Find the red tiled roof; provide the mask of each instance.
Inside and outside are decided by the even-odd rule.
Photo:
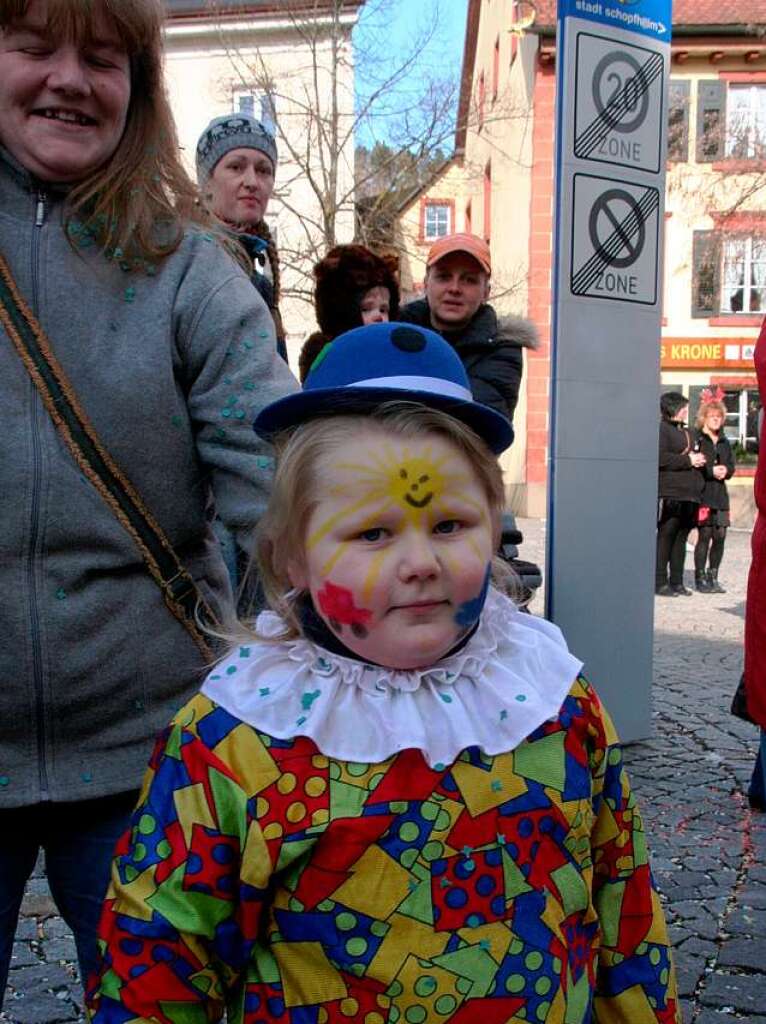
[[[766,0],[673,0],[673,26],[700,25],[757,25],[766,28]],[[537,13],[536,22],[538,26],[555,26],[557,5],[556,0],[534,0]]]

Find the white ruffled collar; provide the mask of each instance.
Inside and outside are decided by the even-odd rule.
[[[369,763],[380,763],[403,749],[420,749],[431,766],[450,764],[464,748],[477,745],[489,756],[511,750],[545,721],[555,716],[583,664],[570,654],[558,627],[544,620],[518,611],[510,600],[491,588],[478,628],[463,648],[427,668],[407,671],[388,669],[337,655],[302,637],[283,642],[254,642],[237,648],[207,676],[201,691],[240,720],[277,739],[309,736],[323,754],[337,759]],[[281,618],[269,610],[258,617],[257,630],[264,637],[277,636],[285,628]]]

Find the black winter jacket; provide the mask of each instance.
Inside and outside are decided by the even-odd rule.
[[[688,455],[696,441],[693,431],[679,423],[662,419],[659,428],[659,481],[658,494],[660,498],[669,498],[699,503],[703,484],[702,473],[692,466]]]
[[[536,329],[531,322],[521,317],[511,315],[498,318],[492,305],[483,304],[466,327],[459,330],[438,332],[451,344],[463,362],[475,399],[495,409],[512,421],[518,398],[523,369],[522,348],[536,349],[539,343]],[[399,320],[431,328],[429,305],[425,298],[407,304],[400,309]]]
[[[735,473],[735,463],[734,456],[730,443],[722,431],[716,444],[708,434],[700,430],[695,432],[695,439],[699,445],[699,450],[705,455],[706,465],[698,471],[703,478],[703,486],[701,494],[701,504],[713,509],[730,510],[728,491],[725,481],[716,479],[713,474],[713,468],[717,465],[723,465],[727,468],[726,481]]]

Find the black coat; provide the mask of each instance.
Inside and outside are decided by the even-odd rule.
[[[661,419],[659,429],[659,478],[658,497],[669,498],[699,503],[703,484],[703,475],[690,464],[689,453],[695,443],[693,432],[680,423]]]
[[[483,304],[466,327],[453,331],[442,330],[438,332],[450,343],[460,357],[469,379],[473,396],[476,400],[493,408],[512,421],[518,398],[523,369],[522,347],[536,348],[538,344],[536,328],[529,320],[516,316],[497,317],[492,305]],[[399,320],[425,327],[431,327],[429,305],[424,298],[407,304],[400,309]]]
[[[730,510],[728,491],[725,481],[716,479],[713,474],[713,468],[717,465],[723,465],[727,468],[726,481],[735,473],[735,464],[734,455],[729,442],[722,430],[716,444],[709,435],[700,430],[695,432],[695,438],[699,445],[699,450],[705,455],[706,463],[704,467],[698,471],[703,478],[703,486],[701,496],[701,504],[713,509]]]

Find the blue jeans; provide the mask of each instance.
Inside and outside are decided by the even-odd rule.
[[[761,730],[760,737],[760,746],[749,788],[748,795],[751,805],[761,810],[766,810],[766,730]]]
[[[74,934],[83,986],[96,966],[96,933],[103,901],[109,881],[113,850],[117,840],[127,827],[138,793],[132,791],[95,800],[66,803],[45,803],[32,806],[0,810],[0,1009],[6,987],[16,925],[26,883],[32,872],[40,849],[44,850],[47,879],[53,897],[65,921]]]

